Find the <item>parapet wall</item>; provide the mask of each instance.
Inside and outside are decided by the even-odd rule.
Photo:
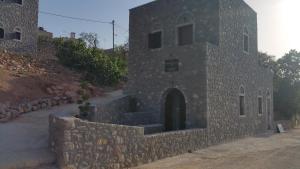
[[[106,123],[134,126],[151,124],[160,123],[160,120],[155,113],[150,111],[141,112],[134,110],[136,109],[131,107],[132,103],[131,104],[132,99],[130,96],[122,95],[124,96],[117,97],[108,101],[109,102],[104,102],[97,105],[95,111],[90,114],[89,120],[93,122]]]
[[[60,168],[65,168],[80,169],[84,168],[117,169],[132,167],[168,157],[174,156],[208,146],[207,131],[204,129],[197,129],[174,132],[151,135],[144,135],[144,129],[140,127],[127,126],[92,122],[85,121],[68,116],[58,115],[52,114],[49,119],[50,145],[52,149],[56,154],[58,164]]]

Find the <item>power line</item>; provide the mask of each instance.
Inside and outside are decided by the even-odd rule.
[[[108,24],[112,24],[112,22],[104,21],[97,20],[85,18],[75,17],[63,15],[49,12],[43,11],[39,11],[39,13],[47,15],[50,15],[60,17],[74,20],[78,20],[83,21],[97,23]]]
[[[124,32],[129,33],[129,30],[116,23],[115,23],[117,27],[123,30]]]
[[[112,25],[113,37],[113,50],[115,46],[114,41],[115,43],[115,26],[116,26],[124,31],[124,32],[129,33],[128,29],[123,28],[123,27],[118,24],[113,20],[112,22],[106,21],[104,21],[92,19],[77,17],[63,15],[55,13],[44,11],[39,11],[39,13],[47,15],[49,15],[63,18],[75,20],[82,21],[95,23],[108,24]]]

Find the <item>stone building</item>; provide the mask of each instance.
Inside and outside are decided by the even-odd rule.
[[[13,52],[29,55],[35,55],[37,50],[38,23],[38,0],[0,0],[0,48],[6,49]]]
[[[257,13],[242,0],[157,0],[130,10],[130,32],[129,83],[126,93],[137,97],[139,111],[148,111],[155,117],[162,126],[162,130],[167,131],[196,128],[208,128],[211,140],[229,139],[261,132],[272,127],[273,119],[273,95],[273,74],[270,70],[260,66],[258,62],[257,27]]]
[[[116,169],[127,168],[188,152],[224,142],[265,132],[273,127],[273,73],[267,68],[260,66],[258,60],[257,37],[257,14],[242,0],[157,0],[147,4],[131,9],[130,14],[129,60],[129,77],[127,86],[124,94],[115,95],[105,99],[100,103],[96,103],[86,120],[82,120],[69,113],[61,114],[52,114],[49,119],[50,144],[57,157],[58,165],[62,168],[95,168]]]

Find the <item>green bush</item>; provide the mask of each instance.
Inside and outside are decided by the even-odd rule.
[[[87,47],[86,43],[80,39],[73,40],[67,39],[60,38],[53,40],[58,49],[57,56],[62,64],[77,71],[84,73],[86,80],[95,84],[104,85],[115,85],[120,81],[123,76],[126,76],[127,71],[126,60],[121,56],[117,54],[109,55],[110,54],[105,54],[103,50],[96,48]]]

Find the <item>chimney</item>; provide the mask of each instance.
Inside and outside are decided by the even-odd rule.
[[[73,39],[77,38],[76,37],[76,33],[75,32],[71,32],[70,34],[70,38]]]

